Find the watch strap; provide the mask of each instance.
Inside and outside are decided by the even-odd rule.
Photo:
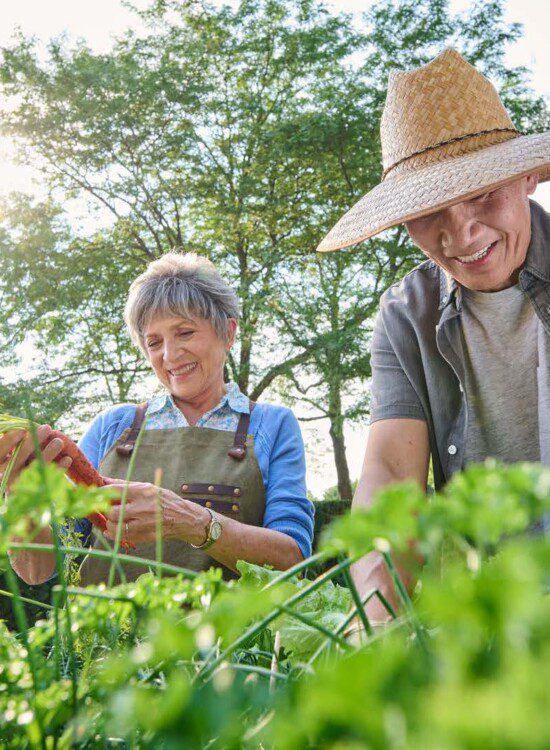
[[[209,508],[205,508],[209,513],[211,518],[206,530],[207,535],[205,541],[199,545],[197,545],[190,543],[190,546],[196,549],[205,550],[212,546],[217,540],[213,538],[211,533],[213,524],[219,522],[214,515],[214,514]]]

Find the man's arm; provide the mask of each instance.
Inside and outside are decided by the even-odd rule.
[[[362,474],[353,500],[352,509],[369,507],[374,493],[385,486],[404,481],[416,480],[425,490],[427,481],[430,451],[427,425],[423,420],[398,418],[376,421],[370,426]],[[361,596],[377,587],[395,608],[397,604],[396,596],[388,570],[380,554],[374,551],[358,561],[352,568],[352,576]],[[366,608],[367,616],[375,622],[388,619],[389,615],[377,598],[372,598]],[[407,588],[411,588],[414,582],[413,576],[408,568],[413,566],[414,557],[408,559],[402,558],[396,562]]]

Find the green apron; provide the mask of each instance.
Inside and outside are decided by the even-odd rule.
[[[265,491],[262,474],[255,455],[253,437],[247,433],[250,415],[242,413],[236,433],[194,426],[182,428],[143,431],[130,480],[153,483],[156,469],[162,469],[161,486],[184,498],[248,525],[262,526],[265,509]],[[138,407],[132,428],[126,429],[102,460],[99,469],[100,473],[108,477],[126,479],[131,455],[135,448],[135,441],[145,414],[146,403]],[[206,553],[181,540],[165,539],[162,546],[163,562],[199,571],[215,566],[223,568],[224,579],[237,577],[234,572],[217,562]],[[97,584],[107,581],[111,561],[98,558],[87,557],[81,567],[81,585]],[[156,546],[154,542],[139,545],[128,553],[156,562]],[[127,580],[132,581],[147,571],[147,567],[123,563],[124,554],[119,558]],[[93,529],[93,549],[113,548],[101,532]],[[120,583],[118,572],[114,582]]]

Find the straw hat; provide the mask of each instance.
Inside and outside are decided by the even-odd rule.
[[[394,71],[390,75],[386,102],[381,121],[383,168],[382,182],[357,202],[338,222],[319,245],[318,251],[337,250],[365,240],[388,228],[465,200],[534,172],[539,172],[541,182],[550,179],[550,132],[525,137],[516,130],[493,85],[453,49],[447,49],[427,65],[411,71]]]

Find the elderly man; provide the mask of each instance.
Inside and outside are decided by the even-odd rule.
[[[413,479],[425,487],[431,456],[436,489],[467,464],[493,456],[505,462],[525,460],[550,463],[550,216],[529,199],[539,181],[550,179],[550,133],[522,137],[516,130],[491,83],[451,48],[427,65],[409,72],[395,72],[390,78],[381,129],[384,170],[382,183],[360,200],[329,233],[318,249],[335,250],[362,241],[389,227],[404,223],[410,236],[428,259],[383,295],[372,338],[372,394],[371,423],[362,474],[354,501],[354,508],[368,506],[375,491],[391,483]],[[377,586],[395,601],[386,569],[375,552],[356,564],[353,576],[361,592]],[[367,611],[375,622],[388,616],[375,601]]]

